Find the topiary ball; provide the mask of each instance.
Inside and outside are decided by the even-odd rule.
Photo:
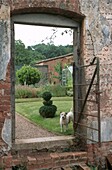
[[[45,106],[40,107],[39,111],[40,115],[44,118],[53,118],[54,117],[57,110],[57,107],[54,105],[49,106],[45,105]]]
[[[43,104],[46,105],[50,106],[54,103],[53,102],[52,100],[46,101],[44,99]]]
[[[42,98],[46,101],[49,101],[51,99],[52,95],[50,92],[45,92],[42,94]]]

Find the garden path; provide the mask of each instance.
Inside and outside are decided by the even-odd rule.
[[[16,131],[15,129],[16,133],[16,139],[23,139],[34,138],[47,137],[54,136],[56,135],[48,131],[47,130],[40,127],[36,125],[30,121],[26,118],[21,115],[20,115],[16,113],[16,129],[15,127]]]

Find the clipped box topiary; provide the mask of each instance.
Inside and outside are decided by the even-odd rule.
[[[49,106],[45,105],[46,106],[42,106],[39,110],[40,115],[44,118],[53,118],[54,117],[57,110],[57,107],[54,105]]]
[[[49,101],[51,99],[52,95],[50,92],[45,92],[42,94],[42,98],[46,101]]]
[[[52,105],[53,101],[51,100],[50,100],[52,96],[53,95],[49,92],[44,92],[42,95],[42,96],[44,100],[43,102],[44,106],[40,107],[39,112],[42,117],[47,118],[53,118],[54,117],[57,110],[57,107],[54,105]]]
[[[53,103],[53,101],[52,100],[46,101],[44,99],[43,104],[47,106],[51,106]]]

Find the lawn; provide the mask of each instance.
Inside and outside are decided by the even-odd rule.
[[[69,124],[67,132],[60,133],[60,126],[59,122],[60,116],[60,112],[64,111],[67,112],[69,111],[72,106],[72,102],[73,98],[71,97],[54,97],[53,99],[52,97],[53,103],[53,104],[57,106],[57,110],[56,115],[54,118],[45,118],[41,117],[39,113],[39,109],[43,104],[43,103],[42,99],[16,99],[15,103],[16,105],[16,112],[24,116],[36,124],[48,130],[49,131],[53,132],[57,134],[72,135],[73,133],[73,127],[72,123],[70,124]]]

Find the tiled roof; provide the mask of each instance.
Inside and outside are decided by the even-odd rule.
[[[73,55],[73,53],[70,53],[68,54],[56,57],[43,60],[40,61],[35,64],[38,64],[49,61],[58,59],[68,57]]]

